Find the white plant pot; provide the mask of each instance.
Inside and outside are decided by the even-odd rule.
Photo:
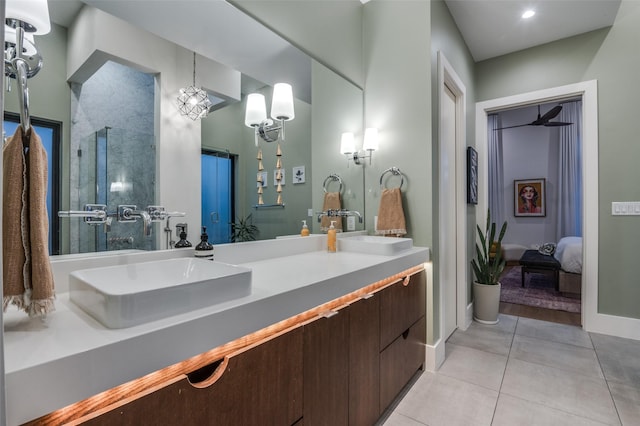
[[[501,284],[491,285],[481,284],[477,282],[473,282],[474,300],[474,320],[483,324],[497,324],[498,322]]]

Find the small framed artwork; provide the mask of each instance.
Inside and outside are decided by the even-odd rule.
[[[305,166],[298,166],[292,168],[293,176],[293,184],[298,184],[305,183]]]
[[[518,180],[514,180],[514,215],[517,217],[542,217],[546,216],[546,191],[544,178],[536,178],[538,179]]]
[[[468,147],[467,150],[467,203],[476,205],[478,202],[478,155],[476,150],[472,147]]]
[[[257,187],[267,187],[268,182],[267,181],[268,177],[268,173],[265,171],[261,171],[263,172],[257,172]]]
[[[280,183],[281,185],[285,185],[285,169],[274,169],[273,174],[273,185],[276,186]],[[278,171],[280,174],[281,178],[279,183],[277,178],[278,176]]]

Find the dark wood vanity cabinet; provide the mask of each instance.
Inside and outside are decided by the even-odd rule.
[[[384,289],[380,293],[380,412],[384,411],[391,403],[416,372],[424,366],[426,351],[426,274],[424,270],[398,283]]]
[[[153,425],[271,425],[278,426],[295,424],[302,416],[302,349],[303,337],[302,328],[297,328],[258,345],[228,356],[228,363],[222,362],[213,373],[214,364],[209,374],[206,367],[186,377],[175,379],[144,395],[83,423],[89,425],[126,425],[137,426],[142,424]],[[194,379],[203,381],[192,384]]]
[[[380,287],[368,294],[355,296],[342,305],[292,326],[288,330],[237,351],[218,362],[192,373],[170,379],[160,385],[131,397],[85,419],[85,425],[128,425],[151,424],[174,425],[349,425],[360,426],[373,425],[425,361],[426,324],[425,319],[426,293],[426,276],[423,270],[405,279]]]

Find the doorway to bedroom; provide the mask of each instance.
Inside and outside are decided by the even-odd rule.
[[[507,264],[500,280],[502,284],[500,309],[501,313],[581,326],[582,270],[583,189],[582,178],[582,95],[550,101],[544,101],[492,112],[487,116],[488,180],[488,206],[496,223],[508,222],[508,229],[502,248]]]

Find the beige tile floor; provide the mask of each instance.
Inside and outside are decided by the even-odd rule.
[[[466,331],[457,330],[446,343],[446,360],[438,371],[421,373],[381,421],[380,426],[446,426],[579,425],[640,425],[640,341],[631,340],[585,332],[578,327],[519,317],[501,315],[499,324],[494,326],[482,325],[474,322]]]

